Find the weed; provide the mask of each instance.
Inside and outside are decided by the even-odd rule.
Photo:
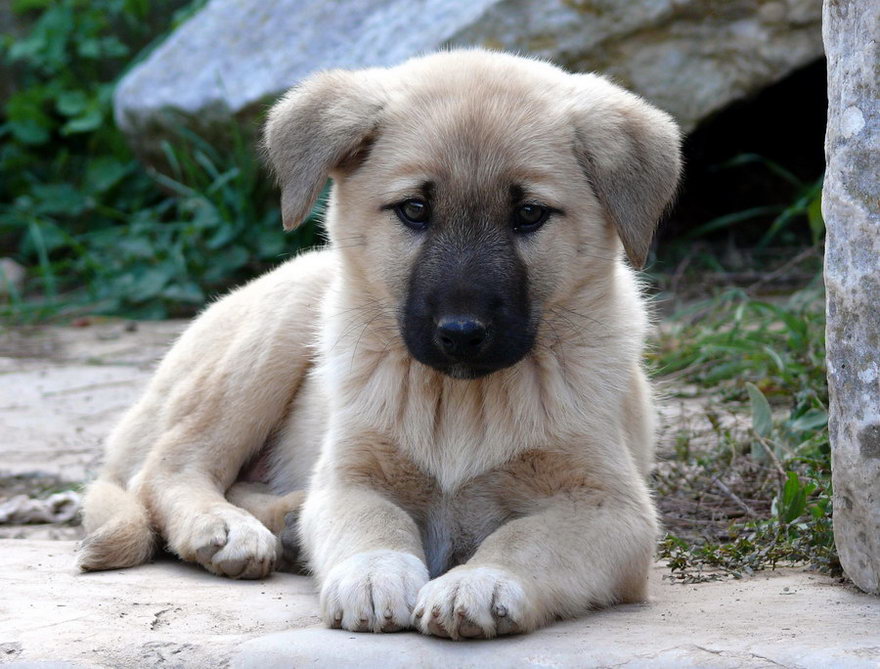
[[[169,27],[167,1],[148,3],[143,0],[17,0],[12,8],[35,16],[29,32],[16,41],[6,35],[0,43],[0,57],[15,70],[18,87],[4,107],[0,132],[0,249],[31,269],[24,291],[11,293],[9,301],[0,307],[0,316],[20,323],[83,311],[116,314],[134,318],[157,318],[194,313],[213,294],[241,282],[317,239],[314,220],[292,236],[283,236],[275,197],[250,149],[232,124],[233,149],[222,153],[183,128],[162,147],[170,172],[162,175],[143,166],[133,157],[120,131],[111,124],[111,96],[118,74],[131,64],[131,53]]]
[[[742,380],[745,375],[763,393],[772,397],[791,395],[792,390],[812,390],[819,395],[824,387],[824,304],[820,285],[812,285],[781,304],[755,299],[742,289],[730,289],[713,298],[695,303],[671,317],[652,354],[658,376],[675,377],[709,388],[717,388],[726,399],[746,400],[748,391]]]
[[[659,467],[657,478],[661,510],[676,526],[676,534],[669,534],[660,544],[659,555],[667,560],[674,579],[692,582],[727,575],[736,576],[779,564],[804,563],[830,572],[839,569],[833,541],[829,449],[827,426],[827,390],[824,365],[824,302],[821,287],[814,285],[777,304],[752,298],[741,290],[731,290],[677,314],[661,335],[652,357],[658,374],[712,393],[715,402],[706,417],[712,428],[699,439],[684,429],[677,434],[672,459]],[[740,418],[739,423],[723,420],[719,410]]]
[[[717,217],[688,231],[682,240],[694,240],[705,236],[710,233],[752,220],[770,215],[775,217],[756,244],[756,248],[761,249],[766,247],[788,228],[800,221],[805,221],[809,229],[813,246],[819,244],[824,235],[824,222],[821,215],[821,205],[822,179],[812,182],[804,182],[784,167],[762,156],[748,153],[739,155],[716,168],[722,170],[750,165],[755,165],[778,177],[793,188],[795,194],[791,203],[786,205],[773,205],[759,206]]]

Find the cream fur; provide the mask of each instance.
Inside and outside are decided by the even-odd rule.
[[[277,536],[307,490],[300,514],[301,543],[320,587],[322,612],[327,624],[353,630],[392,631],[413,626],[425,633],[460,638],[521,632],[598,606],[643,598],[657,527],[654,508],[645,480],[653,458],[654,410],[641,358],[648,321],[634,272],[622,259],[643,263],[657,218],[673,194],[679,171],[678,130],[666,115],[597,76],[567,74],[549,64],[471,49],[423,57],[392,69],[323,73],[294,89],[272,110],[267,127],[267,151],[282,184],[286,226],[296,225],[309,209],[328,173],[335,179],[326,221],[331,241],[329,249],[304,254],[217,302],[196,320],[163,361],[146,393],[109,438],[105,469],[87,494],[85,516],[89,536],[80,553],[83,569],[112,568],[147,559],[156,531],[180,557],[227,576],[251,578],[268,575],[280,554]],[[383,206],[402,198],[425,178],[478,200],[512,178],[566,213],[517,249],[528,267],[530,299],[542,315],[534,351],[516,365],[475,380],[455,380],[413,360],[399,335],[398,315],[419,244]],[[272,492],[237,480],[268,443],[268,482]],[[129,539],[114,550],[114,535]]]

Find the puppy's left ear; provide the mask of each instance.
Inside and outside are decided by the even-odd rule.
[[[282,219],[286,230],[294,229],[307,217],[329,176],[334,170],[354,167],[362,159],[377,128],[385,99],[381,69],[356,71],[332,70],[314,75],[292,89],[270,109],[264,132],[264,147],[281,188]]]
[[[631,264],[638,269],[643,267],[649,251],[653,234],[660,217],[673,198],[677,187],[681,170],[680,133],[677,125],[670,116],[596,74],[573,75],[578,81],[574,103],[575,153],[610,222],[615,228]]]

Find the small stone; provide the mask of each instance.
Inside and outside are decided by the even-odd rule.
[[[760,6],[759,10],[759,14],[762,20],[768,23],[778,23],[786,20],[788,12],[784,3],[780,2],[770,2]]]
[[[10,258],[0,258],[0,296],[8,295],[12,293],[19,293],[23,286],[26,273],[25,268],[15,261]]]

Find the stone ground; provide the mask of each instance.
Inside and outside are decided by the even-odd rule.
[[[363,635],[322,629],[313,588],[309,578],[281,573],[259,583],[222,580],[191,566],[167,560],[126,571],[78,574],[72,564],[80,528],[74,525],[0,525],[0,563],[3,573],[0,601],[0,663],[22,666],[129,667],[302,667],[567,667],[572,666],[659,667],[880,667],[880,601],[836,580],[802,570],[785,569],[740,580],[687,585],[666,582],[662,565],[655,567],[650,603],[609,608],[579,620],[558,623],[531,635],[487,642],[454,643],[411,634]],[[0,502],[20,493],[38,497],[74,487],[94,474],[100,459],[101,441],[122,412],[139,394],[155,362],[183,326],[176,322],[131,324],[118,321],[86,321],[79,327],[0,331]],[[666,448],[683,423],[691,430],[700,419],[699,403],[677,402],[666,406]]]

